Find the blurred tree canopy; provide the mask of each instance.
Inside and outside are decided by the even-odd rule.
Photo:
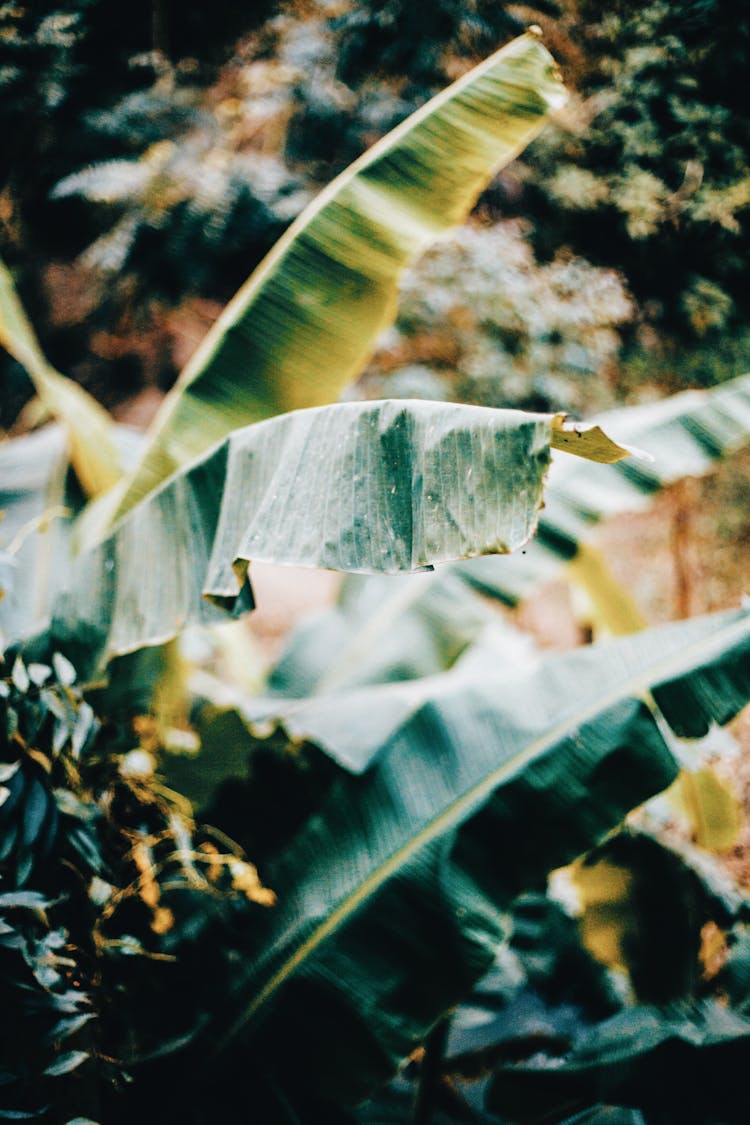
[[[584,388],[597,405],[638,391],[644,379],[673,387],[735,374],[749,349],[745,276],[750,200],[750,122],[741,77],[750,58],[750,17],[740,0],[655,1],[642,5],[572,0],[526,6],[478,0],[438,0],[427,19],[417,0],[314,0],[245,4],[223,0],[210,5],[143,0],[119,11],[99,0],[43,0],[0,6],[0,116],[7,142],[0,157],[0,245],[53,362],[88,385],[110,406],[152,383],[168,386],[185,354],[217,311],[321,185],[440,88],[532,21],[540,24],[576,95],[557,123],[484,194],[475,219],[494,231],[490,243],[462,233],[409,275],[403,316],[364,379],[380,393],[387,378],[391,393],[430,394],[500,404],[576,407]],[[3,358],[1,426],[10,425],[30,392],[20,370]]]

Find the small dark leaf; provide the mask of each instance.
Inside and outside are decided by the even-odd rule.
[[[90,1057],[88,1052],[84,1051],[71,1051],[59,1057],[53,1064],[52,1064],[45,1069],[43,1073],[49,1077],[55,1077],[69,1073],[74,1070]]]

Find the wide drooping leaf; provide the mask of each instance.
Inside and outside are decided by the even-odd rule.
[[[750,697],[750,611],[740,611],[668,626],[550,661],[526,676],[487,678],[469,684],[446,678],[441,691],[410,714],[371,752],[369,769],[361,776],[341,776],[281,860],[266,873],[281,902],[258,942],[259,953],[238,975],[237,1017],[223,1033],[224,1044],[260,1025],[263,1036],[252,1044],[273,1070],[293,1072],[296,1080],[343,1099],[360,1097],[384,1078],[491,963],[504,934],[504,907],[522,890],[542,885],[550,869],[569,861],[616,825],[629,809],[673,780],[678,769],[643,693],[690,678],[694,686],[693,710],[708,718],[736,699],[740,675]],[[696,687],[710,681],[712,697]]]
[[[63,581],[70,554],[68,545],[66,480],[69,464],[64,432],[58,427],[47,427],[43,431],[0,444],[0,645],[42,624]]]
[[[454,567],[448,566],[416,576],[345,575],[335,607],[302,620],[294,629],[270,675],[267,687],[269,695],[297,698],[339,692],[380,683],[415,680],[447,670],[470,649],[493,642],[493,664],[503,655],[510,667],[528,662],[535,645],[531,637],[506,622],[492,605],[458,575]]]
[[[290,635],[269,680],[269,693],[300,697],[397,679],[413,679],[445,670],[490,627],[496,632],[500,623],[483,594],[513,605],[575,562],[569,577],[583,579],[589,592],[606,601],[606,619],[610,632],[632,632],[640,617],[628,596],[612,577],[603,558],[585,542],[598,521],[621,511],[646,508],[657,490],[685,476],[709,472],[718,459],[744,444],[750,436],[750,376],[705,392],[689,392],[660,403],[616,411],[610,416],[612,431],[654,454],[654,461],[632,460],[597,470],[596,477],[576,462],[561,457],[550,475],[537,536],[515,557],[479,558],[444,567],[414,584],[356,575],[344,579],[336,605],[312,619],[302,621]],[[507,649],[510,663],[524,657],[509,631]],[[598,489],[598,477],[608,482],[612,490]],[[718,795],[727,803],[726,790]]]
[[[0,343],[26,369],[45,408],[63,426],[66,433],[71,460],[81,485],[89,496],[96,496],[113,486],[121,475],[119,453],[113,432],[113,424],[106,412],[82,387],[53,369],[44,356],[16,292],[11,275],[0,259]]]
[[[388,747],[397,730],[426,704],[477,685],[486,685],[488,692],[501,676],[513,685],[520,679],[542,693],[550,668],[575,680],[579,668],[586,668],[591,657],[585,648],[535,664],[515,675],[507,664],[480,645],[476,658],[472,649],[447,672],[408,681],[375,684],[345,690],[316,693],[301,699],[260,698],[246,705],[245,714],[250,723],[280,723],[293,742],[309,741],[319,746],[341,765],[355,773],[364,772]],[[701,651],[690,654],[691,670],[686,666],[673,676],[655,678],[651,667],[645,674],[639,691],[650,690],[674,731],[697,738],[706,733],[711,722],[725,722],[745,704],[750,673],[750,658],[744,633],[740,634],[736,646],[728,643],[728,635],[706,632],[703,619],[681,626],[684,643],[689,643],[691,625]],[[650,643],[658,646],[662,640],[648,641],[649,636],[662,638],[663,630],[641,636],[638,643],[639,651],[648,652]]]
[[[86,650],[74,653],[90,672],[95,661],[168,640],[188,624],[217,620],[218,606],[238,615],[253,606],[247,571],[251,560],[348,570],[392,573],[419,570],[439,562],[485,552],[506,552],[521,546],[535,530],[552,443],[565,435],[556,417],[440,403],[383,401],[345,404],[294,412],[237,431],[203,458],[173,478],[120,521],[108,538],[76,559],[70,586],[56,608],[52,628],[56,643],[87,634]],[[597,431],[584,431],[574,450],[613,457],[625,455],[622,449]]]
[[[86,501],[71,471],[71,455],[64,425],[48,425],[36,432],[0,442],[0,645],[38,629],[49,617],[55,598],[67,582],[74,551],[72,546],[76,518]],[[139,441],[137,432],[119,424],[111,429],[122,464],[132,463]]]
[[[598,522],[623,512],[634,512],[646,509],[657,491],[685,477],[704,475],[714,469],[719,460],[750,442],[750,374],[708,390],[684,392],[662,401],[615,410],[600,418],[601,426],[617,434],[619,439],[649,453],[654,461],[634,460],[604,467],[594,475],[575,461],[560,462],[559,472],[553,473],[537,537],[522,557],[505,560],[482,560],[461,565],[460,572],[485,593],[512,605],[531,595],[541,584],[559,576],[561,567],[583,555],[582,547]]]
[[[463,220],[494,173],[518,154],[541,129],[547,114],[566,99],[552,59],[535,36],[529,33],[512,42],[422,107],[333,181],[298,218],[234,298],[188,364],[157,417],[142,461],[119,495],[118,516],[175,471],[205,451],[233,429],[287,410],[335,401],[344,385],[361,370],[378,334],[395,316],[397,284],[402,270],[446,230]]]
[[[695,1122],[719,1122],[723,1125],[743,1125],[747,1118],[746,1073],[750,1052],[750,1020],[714,1001],[662,1007],[639,1007],[625,1011],[583,1033],[571,1052],[526,1064],[501,1067],[488,1094],[488,1105],[493,1111],[525,1125],[561,1120],[599,1102],[628,1106],[667,1116],[656,1120]]]

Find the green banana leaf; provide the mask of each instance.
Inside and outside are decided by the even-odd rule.
[[[319,747],[340,766],[353,773],[361,773],[368,769],[384,750],[399,727],[427,703],[449,692],[477,683],[492,684],[503,674],[516,682],[519,671],[527,672],[540,662],[531,645],[525,645],[526,637],[499,624],[484,627],[487,633],[474,642],[450,668],[442,672],[401,679],[395,674],[388,680],[377,679],[359,686],[347,682],[315,685],[309,696],[294,698],[267,696],[243,699],[238,695],[234,701],[235,707],[251,730],[259,733],[271,727],[280,727],[294,744],[309,742]],[[444,591],[440,574],[431,588],[440,594]],[[408,616],[404,644],[408,643]],[[400,624],[397,636],[403,636]],[[431,600],[427,595],[426,600],[429,609]]]
[[[398,279],[404,268],[441,234],[464,219],[494,173],[516,156],[540,130],[548,113],[562,104],[566,97],[550,56],[532,33],[510,43],[422,107],[333,181],[293,224],[231,302],[186,367],[156,419],[142,461],[117,494],[118,517],[172,473],[207,450],[234,429],[284,411],[335,401],[344,385],[361,370],[379,333],[394,319]]]
[[[269,679],[268,694],[301,697],[398,679],[414,679],[446,670],[489,628],[497,634],[501,620],[483,594],[511,605],[533,593],[538,586],[560,575],[563,566],[584,560],[601,595],[608,598],[608,619],[624,593],[584,544],[597,522],[619,512],[646,508],[657,490],[685,476],[709,472],[718,460],[747,442],[750,431],[750,375],[708,391],[683,393],[662,402],[618,410],[608,416],[607,428],[656,454],[652,464],[640,459],[598,468],[595,475],[574,461],[558,457],[547,486],[538,535],[513,557],[482,557],[447,566],[415,583],[352,575],[345,578],[335,607],[299,625],[290,634]],[[526,659],[509,630],[506,645],[509,661]],[[621,633],[633,631],[632,607],[625,607],[627,614]],[[599,477],[608,482],[609,490],[597,488]],[[498,642],[495,662],[502,657],[502,645]]]
[[[433,572],[411,577],[344,575],[336,606],[303,620],[292,632],[268,679],[268,695],[295,698],[345,691],[374,684],[416,680],[447,670],[470,649],[493,640],[493,665],[502,658],[511,666],[527,662],[535,645],[531,637],[507,623],[492,604],[479,595],[450,565]]]
[[[575,879],[586,912],[577,920],[547,894],[524,894],[512,905],[510,938],[496,962],[464,1002],[446,1018],[447,1033],[434,1084],[437,1106],[452,1121],[477,1122],[498,1122],[484,1101],[494,1070],[501,1084],[506,1067],[514,1077],[514,1065],[544,1056],[552,1065],[585,1036],[599,1035],[604,1021],[632,1006],[620,981],[619,988],[603,965],[588,952],[591,924],[599,931],[627,928],[627,940],[622,943],[640,1004],[689,1003],[710,988],[714,996],[727,993],[728,973],[708,983],[702,979],[698,954],[703,923],[710,919],[722,925],[735,916],[741,902],[736,891],[727,898],[713,867],[708,874],[687,858],[642,832],[629,830],[613,835],[575,866],[583,879]],[[388,1087],[359,1109],[357,1119],[364,1123],[407,1122],[424,1072],[424,1062],[413,1062]],[[565,1116],[565,1125],[644,1122],[638,1111],[601,1107]],[[610,862],[633,877],[629,881],[608,877]],[[623,890],[637,900],[627,904],[617,897]],[[659,991],[662,1000],[642,994],[644,984],[647,992]],[[561,1121],[562,1105],[553,1120]]]
[[[522,545],[535,530],[552,443],[559,431],[556,417],[449,404],[387,400],[373,403],[351,403],[294,412],[237,431],[202,459],[173,478],[124,518],[106,540],[76,558],[70,585],[54,612],[51,635],[64,648],[76,635],[87,635],[86,645],[73,654],[90,672],[99,656],[103,660],[167,640],[189,624],[219,620],[219,607],[237,616],[253,607],[247,574],[249,560],[387,573],[420,570],[442,561],[489,551],[510,551]],[[601,433],[593,431],[594,455],[601,455]],[[575,451],[588,449],[585,433]],[[611,457],[624,452],[609,442]]]
[[[667,626],[550,661],[528,675],[448,685],[400,723],[362,776],[341,775],[284,855],[263,874],[279,896],[279,907],[261,922],[256,954],[238,974],[236,1019],[223,1015],[211,1037],[219,1049],[256,1030],[252,1045],[272,1070],[289,1072],[324,1095],[356,1100],[383,1081],[445,1010],[462,998],[495,957],[505,932],[504,909],[520,891],[542,886],[550,869],[570,861],[619,823],[628,810],[671,782],[678,769],[643,693],[693,678],[692,709],[707,721],[735,700],[740,668],[749,697],[750,611],[743,610]]]
[[[74,555],[73,542],[76,519],[86,501],[71,471],[72,458],[64,424],[46,426],[34,433],[0,442],[0,646],[39,628],[48,620],[56,598],[65,587]],[[137,432],[125,426],[113,426],[112,433],[122,463],[132,462],[139,440]]]
[[[750,1020],[712,1001],[663,1007],[640,1007],[627,1010],[584,1033],[568,1055],[551,1057],[546,1062],[502,1067],[496,1075],[487,1098],[489,1109],[526,1125],[559,1120],[575,1111],[602,1102],[634,1107],[652,1113],[668,1114],[667,1120],[685,1122],[720,1122],[724,1125],[742,1125],[747,1119],[746,1073],[750,1052]]]
[[[60,427],[47,427],[38,433],[0,443],[0,650],[6,641],[41,625],[49,611],[51,600],[59,591],[69,558],[67,526],[68,511],[65,485],[69,464],[65,435]]]
[[[609,412],[599,420],[602,427],[618,434],[618,440],[646,450],[653,458],[652,462],[632,459],[617,465],[603,466],[595,475],[573,460],[559,463],[559,472],[553,472],[537,537],[522,557],[505,560],[483,559],[460,565],[460,573],[484,593],[513,606],[528,597],[542,584],[559,576],[562,566],[575,559],[597,523],[618,513],[645,510],[658,490],[688,476],[701,476],[711,471],[719,460],[750,442],[750,374],[706,390],[684,392],[658,402],[624,408]]]
[[[78,384],[53,369],[44,356],[16,292],[11,275],[4,263],[0,259],[0,343],[27,371],[44,406],[65,428],[72,463],[82,487],[89,496],[99,495],[113,486],[121,476],[119,453],[113,433],[114,426],[106,411]]]
[[[359,774],[367,769],[388,747],[398,728],[428,702],[476,684],[490,684],[501,675],[514,684],[519,678],[505,661],[496,659],[480,645],[477,654],[471,650],[448,671],[416,679],[315,693],[301,699],[264,697],[246,702],[240,709],[251,726],[281,725],[292,742],[313,742],[346,769]],[[652,695],[677,735],[696,738],[706,735],[711,722],[724,723],[744,705],[750,673],[750,662],[744,637],[738,640],[739,652],[733,646],[717,654],[712,637],[704,636],[701,624],[696,625],[697,635],[704,638],[705,649],[694,673],[682,670],[678,678],[662,680],[652,685]],[[588,665],[588,650],[580,649],[523,670],[522,678],[540,676],[540,691],[550,668],[559,669],[574,682],[579,668]],[[661,632],[644,634],[639,641],[639,650],[648,651],[648,636],[661,637]],[[681,635],[688,641],[690,635],[686,624]],[[720,691],[713,692],[714,678],[720,686]],[[726,646],[724,635],[714,643]],[[646,692],[646,679],[641,689]]]

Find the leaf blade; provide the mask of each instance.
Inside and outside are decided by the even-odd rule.
[[[403,927],[426,922],[414,902],[428,902],[430,945],[420,950],[420,968],[409,962],[408,972],[444,982],[452,971],[440,938],[437,917],[453,930],[450,942],[468,941],[468,960],[489,957],[502,935],[502,904],[549,870],[584,850],[618,822],[630,808],[671,780],[677,769],[650,710],[637,699],[650,684],[695,674],[707,638],[737,654],[740,633],[744,650],[750,652],[750,613],[741,611],[664,628],[585,650],[545,666],[523,682],[504,680],[491,686],[444,685],[394,732],[367,774],[341,781],[270,877],[282,904],[263,936],[259,954],[244,983],[243,1012],[224,1037],[227,1042],[270,1009],[297,977],[337,995],[336,1004],[366,1012],[366,1020],[377,1022],[380,1047],[395,1063],[439,1014],[420,992],[422,1009],[389,1011],[395,1000],[407,1004],[396,983],[404,966],[387,961],[366,972],[374,923],[383,942],[412,941]],[[510,861],[488,868],[485,847]],[[387,894],[394,912],[378,913]],[[457,998],[443,995],[446,1008]],[[455,973],[471,972],[465,962]]]
[[[395,573],[416,570],[468,554],[514,550],[534,532],[549,459],[551,417],[451,404],[383,400],[375,403],[346,403],[284,415],[235,432],[209,454],[173,478],[120,521],[108,538],[76,558],[70,587],[59,602],[51,627],[58,646],[88,630],[89,643],[75,655],[90,671],[97,656],[108,658],[167,640],[188,624],[220,620],[218,607],[238,616],[253,606],[247,575],[251,559],[365,572]]]
[[[96,496],[111,488],[120,478],[120,460],[108,414],[82,387],[53,369],[44,356],[16,292],[11,275],[4,263],[0,259],[0,342],[13,357],[25,367],[41,400],[49,412],[62,423],[66,430],[73,465],[82,486],[89,496]]]
[[[379,332],[394,318],[397,280],[403,268],[442,232],[464,219],[493,173],[514,157],[540,130],[549,111],[562,104],[565,96],[551,59],[533,34],[516,39],[426,104],[331,183],[290,228],[228,306],[188,364],[155,421],[148,447],[120,496],[119,516],[173,471],[237,427],[283,411],[335,400],[344,384],[360,370]]]

